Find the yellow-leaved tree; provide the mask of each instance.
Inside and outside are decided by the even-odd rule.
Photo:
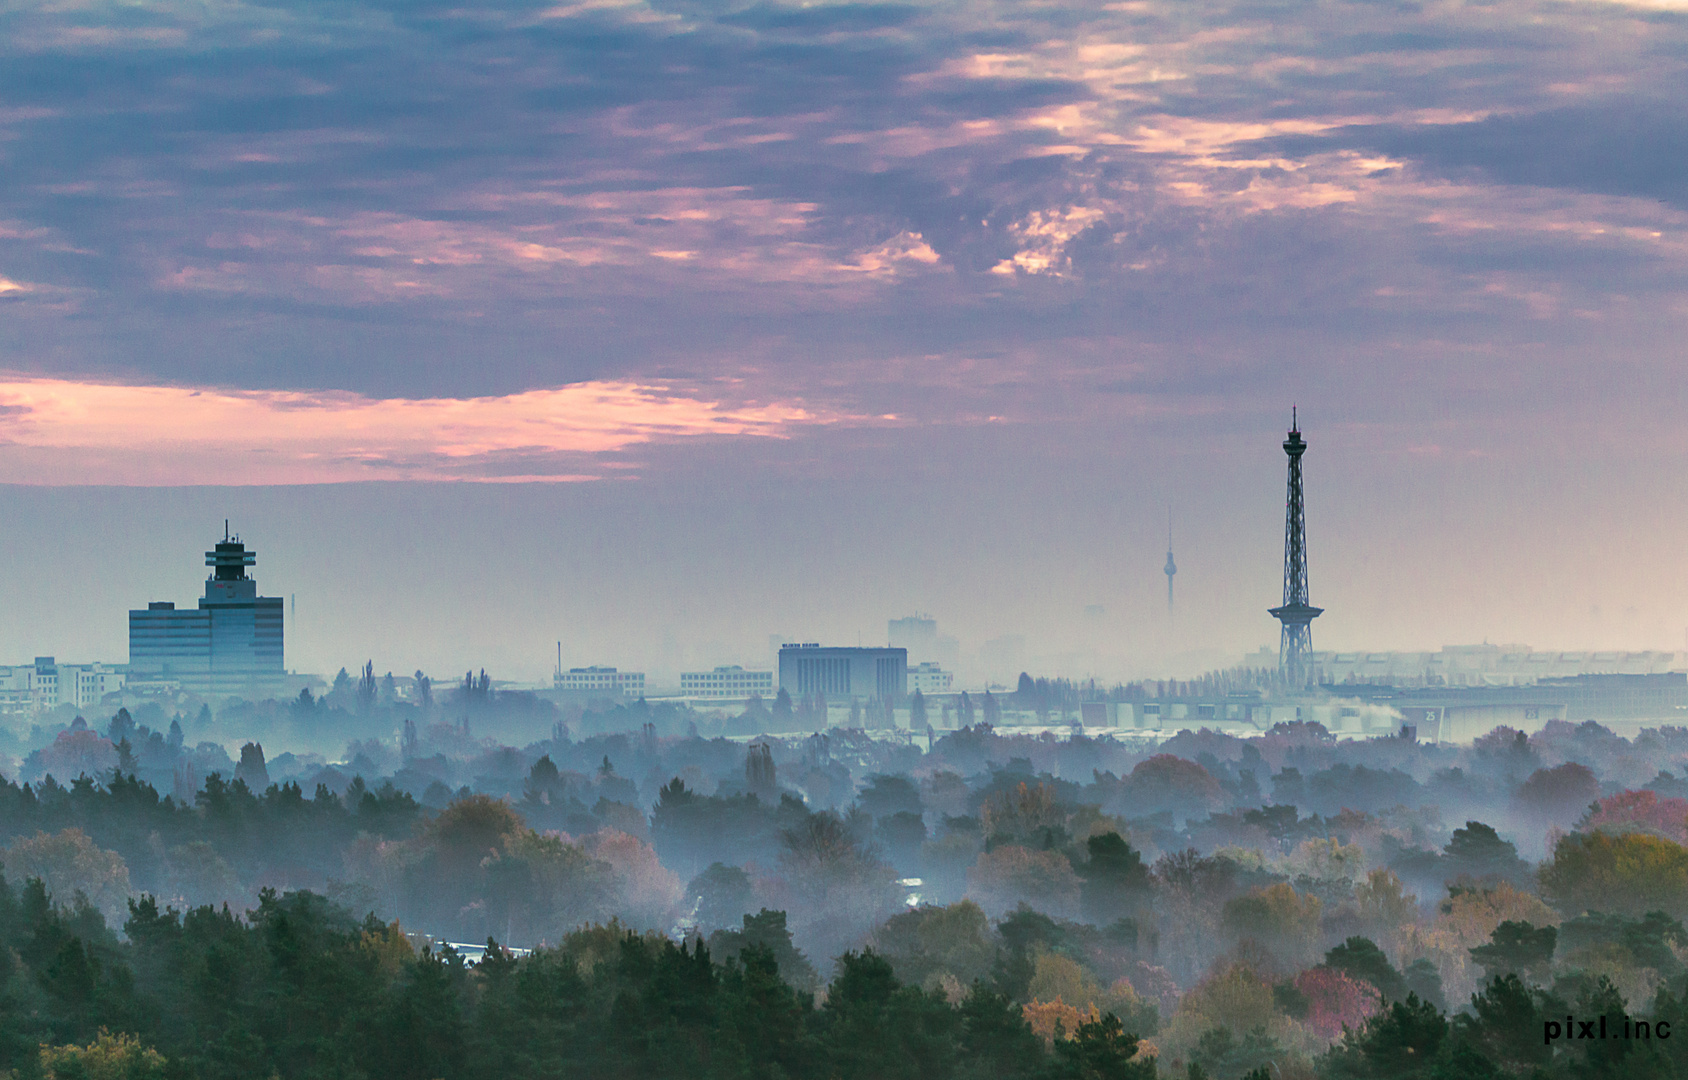
[[[166,1075],[166,1059],[156,1051],[146,1046],[135,1036],[122,1033],[114,1035],[102,1027],[94,1042],[84,1046],[69,1045],[57,1046],[42,1045],[39,1052],[39,1070],[44,1080],[162,1080]]]
[[[1184,995],[1169,1023],[1163,1027],[1156,1040],[1164,1053],[1174,1059],[1187,1056],[1196,1046],[1202,1036],[1216,1028],[1225,1028],[1238,1041],[1251,1031],[1262,1029],[1283,1045],[1297,1047],[1307,1042],[1305,1033],[1276,1006],[1271,984],[1247,963],[1232,963],[1209,974]]]
[[[1316,896],[1302,896],[1289,884],[1280,882],[1225,902],[1222,918],[1226,929],[1236,941],[1251,940],[1269,952],[1274,959],[1289,972],[1317,959],[1322,903]]]
[[[1356,914],[1366,936],[1393,949],[1400,938],[1419,920],[1417,897],[1407,893],[1401,880],[1392,870],[1377,868],[1370,871],[1364,880],[1356,884],[1353,891]]]
[[[1409,925],[1398,935],[1398,963],[1402,968],[1423,957],[1437,966],[1448,1002],[1463,1002],[1477,989],[1483,972],[1470,957],[1469,949],[1489,943],[1493,931],[1504,921],[1526,922],[1538,927],[1559,924],[1561,918],[1538,897],[1504,883],[1488,889],[1462,889],[1442,904],[1438,917],[1429,925]]]
[[[1567,835],[1558,841],[1551,860],[1539,873],[1544,895],[1567,916],[1590,910],[1638,916],[1661,909],[1678,920],[1688,916],[1688,849],[1662,837],[1639,833],[1611,834],[1597,832]]]
[[[1027,994],[1036,1002],[1061,1002],[1084,1010],[1092,1008],[1119,1016],[1127,1025],[1127,1030],[1140,1033],[1144,1003],[1127,979],[1119,978],[1106,988],[1088,971],[1071,958],[1046,952],[1037,956]]]

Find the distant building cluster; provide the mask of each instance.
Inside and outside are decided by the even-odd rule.
[[[65,704],[81,709],[98,705],[107,694],[123,690],[126,675],[117,667],[100,663],[78,664],[58,664],[53,656],[44,656],[27,665],[0,666],[0,716],[23,716],[52,709]]]
[[[917,614],[887,622],[888,646],[832,646],[775,636],[777,667],[726,665],[679,674],[678,699],[719,709],[788,697],[775,711],[809,724],[848,721],[851,725],[897,726],[899,709],[940,728],[982,721],[1008,727],[1030,723],[1156,733],[1191,725],[1262,730],[1283,722],[1316,721],[1334,733],[1355,736],[1404,733],[1440,740],[1459,739],[1501,723],[1532,731],[1551,720],[1688,720],[1688,655],[1661,651],[1615,652],[1543,651],[1520,645],[1447,646],[1437,652],[1300,652],[1296,679],[1284,678],[1284,651],[1265,649],[1244,659],[1242,668],[1189,682],[1138,683],[1108,691],[1056,680],[1055,692],[963,693],[954,674],[955,639],[940,634],[932,616]],[[228,531],[204,557],[212,571],[195,608],[181,609],[167,600],[128,612],[129,662],[60,664],[51,656],[0,669],[0,717],[25,717],[65,707],[88,711],[133,697],[177,692],[257,698],[295,693],[307,681],[286,673],[282,598],[261,596],[250,573],[257,555]],[[550,692],[578,700],[646,698],[646,673],[599,665],[564,668],[561,642]],[[1018,664],[1024,649],[1023,638],[987,642],[980,655]],[[395,700],[418,700],[412,679],[388,676],[383,693]]]
[[[0,666],[0,715],[19,716],[49,711],[66,705],[84,711],[98,706],[110,695],[126,692],[145,694],[180,690],[203,694],[275,696],[288,690],[284,661],[283,600],[258,596],[256,581],[245,572],[257,559],[238,538],[226,535],[204,558],[212,570],[196,609],[177,609],[173,602],[150,602],[146,608],[129,611],[129,663],[121,665],[98,663],[61,664],[52,656],[40,656],[30,665]]]

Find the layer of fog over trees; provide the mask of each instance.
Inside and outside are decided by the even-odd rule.
[[[1021,683],[1034,700],[968,701],[953,732],[813,731],[822,714],[785,699],[732,716],[642,702],[564,706],[492,687],[483,674],[402,702],[372,671],[317,698],[59,716],[0,743],[11,771],[0,788],[0,1076],[584,1076],[909,1077],[1688,1076],[1688,1038],[1546,1040],[1546,1023],[1574,1018],[1688,1023],[1688,728],[1660,727],[1626,739],[1597,724],[1553,722],[1534,735],[1500,727],[1466,747],[1397,737],[1339,742],[1317,724],[1283,724],[1253,739],[1186,729],[1156,744],[1082,735],[1002,736],[990,723],[1004,706],[1048,709],[1078,693],[1069,683]]]

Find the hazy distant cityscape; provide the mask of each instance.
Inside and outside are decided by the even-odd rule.
[[[1532,734],[1551,721],[1595,721],[1627,729],[1688,720],[1688,653],[1657,651],[1539,651],[1522,644],[1451,645],[1434,652],[1347,652],[1312,649],[1310,624],[1324,610],[1308,605],[1308,563],[1301,459],[1308,447],[1295,423],[1283,445],[1290,464],[1286,499],[1284,605],[1268,612],[1283,623],[1283,641],[1194,678],[1115,681],[1059,679],[1059,692],[1037,692],[1038,678],[1015,667],[1027,649],[1022,636],[987,641],[969,665],[974,678],[960,677],[961,643],[931,616],[919,613],[888,619],[883,643],[843,645],[769,634],[766,653],[737,663],[656,676],[603,664],[600,657],[567,657],[557,641],[555,669],[549,682],[527,683],[469,672],[463,686],[489,694],[518,694],[568,716],[629,704],[687,718],[687,730],[741,738],[846,729],[889,735],[955,731],[982,722],[1007,733],[1091,733],[1152,742],[1193,726],[1245,737],[1293,720],[1316,722],[1337,737],[1395,736],[1405,729],[1431,742],[1471,740],[1502,724]],[[50,655],[0,669],[0,718],[65,724],[85,710],[191,711],[201,702],[299,701],[344,692],[353,675],[304,673],[286,667],[284,600],[258,593],[257,554],[224,524],[224,535],[203,558],[212,571],[195,608],[160,599],[128,612],[128,662],[61,663]],[[380,674],[376,694],[382,703],[422,706],[436,680],[450,683],[454,675]],[[1176,620],[1176,564],[1169,534],[1166,564],[1168,626]],[[361,680],[376,678],[371,661]]]

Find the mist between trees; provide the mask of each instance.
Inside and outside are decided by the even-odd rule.
[[[0,1075],[60,1077],[1213,1077],[1688,1077],[1688,1039],[1543,1041],[1544,1024],[1568,1017],[1688,1022],[1688,729],[1661,727],[1627,740],[1596,724],[1551,723],[1534,736],[1500,727],[1470,746],[1426,745],[1409,736],[1340,742],[1316,724],[1283,724],[1255,739],[1186,730],[1154,746],[1074,735],[1004,736],[982,721],[928,739],[842,728],[741,738],[699,733],[698,714],[638,704],[559,710],[528,695],[499,695],[483,677],[417,704],[393,701],[366,670],[363,694],[166,712],[155,706],[38,729],[18,742],[0,799]],[[755,726],[756,706],[716,727]],[[327,761],[330,732],[353,740]]]

